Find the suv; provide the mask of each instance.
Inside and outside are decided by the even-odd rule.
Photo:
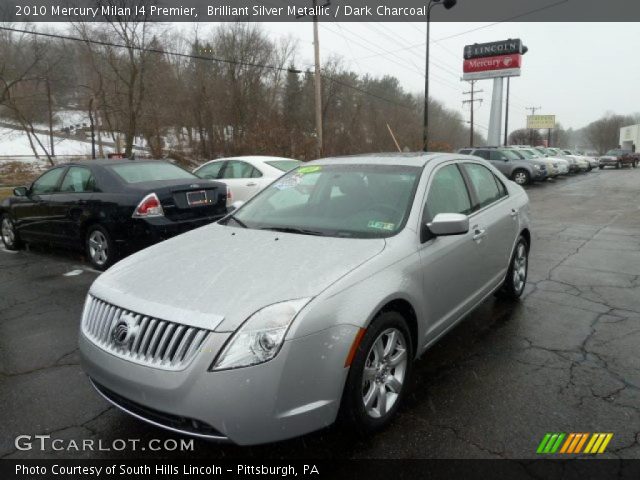
[[[602,169],[606,166],[614,166],[618,169],[624,165],[628,165],[634,168],[638,166],[638,159],[632,152],[628,150],[615,149],[613,150],[609,150],[604,156],[600,157],[599,162],[599,168]]]
[[[479,148],[467,148],[458,150],[459,154],[474,155],[489,161],[496,168],[507,177],[520,185],[530,184],[534,181],[542,181],[546,179],[548,174],[545,162],[537,160],[524,160],[511,149],[507,148],[493,147],[483,147]]]

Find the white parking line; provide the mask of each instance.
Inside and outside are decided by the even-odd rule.
[[[62,275],[68,277],[73,276],[77,276],[82,274],[83,272],[84,274],[84,270],[80,269],[76,269],[67,272]]]

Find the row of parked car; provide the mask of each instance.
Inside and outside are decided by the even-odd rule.
[[[12,196],[4,200],[0,206],[1,235],[5,248],[12,250],[18,249],[25,243],[46,243],[83,250],[94,269],[105,270],[123,256],[168,238],[218,220],[228,213],[234,203],[246,201],[274,180],[301,163],[297,160],[275,157],[239,157],[211,161],[190,172],[166,161],[112,160],[99,160],[71,163],[55,166],[44,173],[30,185],[15,188]]]
[[[477,156],[490,162],[508,178],[520,185],[526,185],[538,181],[544,181],[561,175],[565,175],[588,172],[596,168],[605,168],[600,160],[593,157],[582,155],[565,149],[541,147],[533,147],[525,145],[515,145],[506,147],[487,147],[467,148],[459,149],[458,153]]]

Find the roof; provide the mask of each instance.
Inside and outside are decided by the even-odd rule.
[[[73,161],[63,165],[74,165],[89,166],[93,165],[102,166],[109,166],[121,164],[136,163],[146,163],[155,162],[172,163],[165,159],[104,159],[103,158],[99,159],[78,161]]]
[[[395,165],[423,167],[429,162],[436,159],[456,159],[461,158],[456,155],[447,153],[431,152],[409,152],[405,153],[393,152],[388,153],[376,153],[324,158],[310,162],[310,164],[319,164],[323,165],[334,164],[364,164],[362,163],[377,165]]]

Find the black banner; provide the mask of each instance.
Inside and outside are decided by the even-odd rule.
[[[600,480],[604,479],[637,480],[640,476],[640,460],[600,460],[592,459],[570,460],[336,460],[238,460],[184,461],[160,460],[156,461],[80,460],[5,460],[0,460],[0,476],[3,480],[26,479],[88,480],[103,479],[165,479],[211,477],[225,479],[248,478],[282,478],[291,477],[315,479],[353,479],[364,478],[370,480],[385,479],[401,480],[405,479],[456,480],[491,479]]]
[[[292,22],[311,21],[315,16],[319,21],[334,22],[425,22],[429,3],[425,0],[317,0],[315,9],[311,0],[88,0],[1,0],[0,5],[0,22],[67,22],[71,21],[96,22],[113,20],[171,22],[227,22],[248,21],[271,22]],[[640,18],[640,2],[625,0],[553,0],[536,1],[526,0],[458,0],[454,7],[447,10],[436,2],[432,3],[431,19],[435,21],[476,22],[513,21],[542,22],[610,22],[635,20]]]

